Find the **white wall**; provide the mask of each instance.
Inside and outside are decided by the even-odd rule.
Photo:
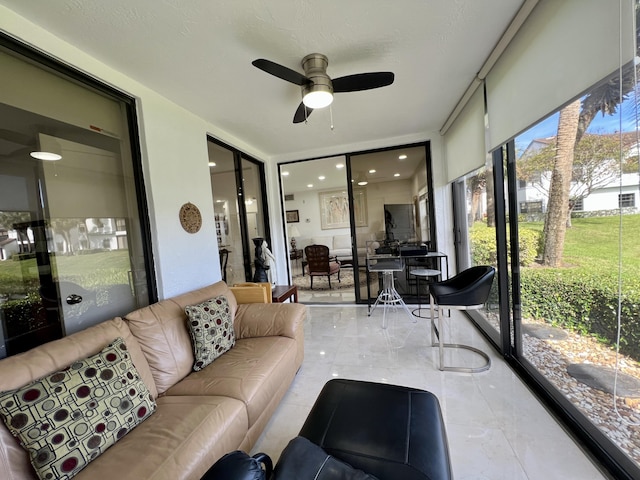
[[[377,235],[384,232],[384,204],[413,204],[413,182],[408,179],[377,183],[370,183],[364,188],[367,196],[367,225],[357,229],[360,234],[367,233]],[[301,234],[297,238],[297,248],[302,248],[310,243],[310,237],[342,235],[350,235],[350,228],[341,228],[321,230],[319,191],[294,192],[294,200],[285,202],[285,210],[299,210],[300,223],[287,224],[288,228],[295,225]]]

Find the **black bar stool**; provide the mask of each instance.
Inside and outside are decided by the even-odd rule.
[[[451,278],[440,282],[430,284],[431,306],[432,346],[439,346],[439,370],[472,373],[482,372],[490,368],[491,362],[488,355],[475,347],[461,344],[443,343],[442,333],[443,309],[466,310],[474,310],[481,309],[487,301],[495,273],[495,269],[490,266],[476,266],[463,271]],[[444,348],[459,348],[473,351],[484,358],[485,364],[479,367],[444,366]],[[438,326],[436,327],[434,315],[434,302],[438,309]],[[433,339],[437,338],[437,342]]]

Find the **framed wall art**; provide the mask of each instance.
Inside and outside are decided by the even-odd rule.
[[[321,225],[321,229],[348,228],[350,219],[349,214],[349,204],[347,190],[334,191],[320,192],[319,196]],[[356,227],[367,226],[367,212],[366,189],[354,189],[354,212]]]
[[[297,210],[290,210],[286,211],[286,222],[289,223],[298,223],[299,221],[299,211]]]

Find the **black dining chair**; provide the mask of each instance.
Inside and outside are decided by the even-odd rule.
[[[430,284],[429,288],[431,300],[432,346],[439,346],[439,370],[472,373],[481,372],[490,369],[491,361],[488,355],[475,347],[453,343],[443,343],[443,313],[445,309],[460,310],[475,310],[483,308],[488,298],[496,270],[490,266],[475,266],[461,272],[449,279]],[[486,363],[479,367],[444,366],[444,348],[458,348],[472,351],[482,356]],[[438,324],[436,328],[435,315],[435,309],[436,305],[438,309]]]

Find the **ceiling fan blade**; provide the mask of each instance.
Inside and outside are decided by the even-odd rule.
[[[305,106],[304,103],[301,102],[299,106],[294,115],[293,122],[294,123],[300,123],[305,121],[314,109]],[[305,112],[306,109],[306,114]]]
[[[394,80],[394,72],[373,72],[371,73],[366,73],[350,75],[332,79],[333,89],[335,93],[359,91],[383,87],[392,84]]]
[[[289,82],[299,85],[303,85],[309,82],[308,78],[302,74],[286,67],[265,59],[258,59],[251,62],[254,66],[270,74]]]

